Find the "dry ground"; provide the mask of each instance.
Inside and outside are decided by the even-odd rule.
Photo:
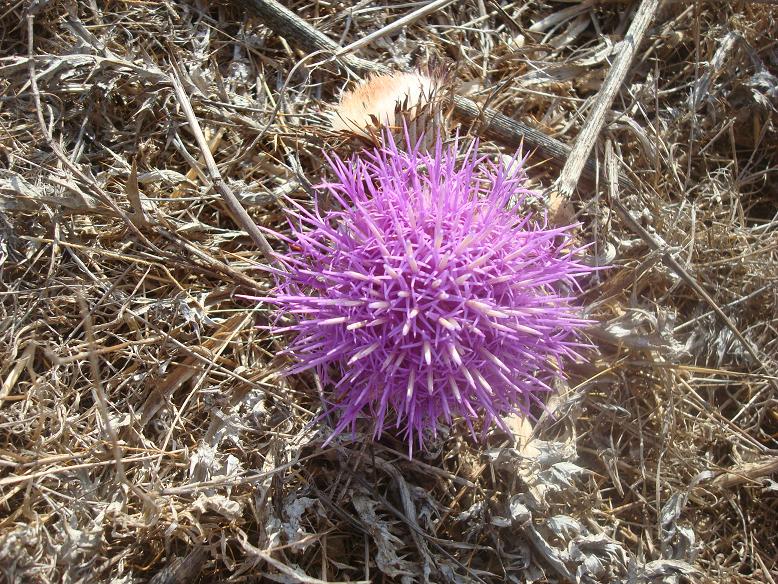
[[[597,347],[536,426],[530,447],[515,447],[499,432],[478,444],[457,424],[411,462],[401,442],[390,437],[375,445],[345,438],[323,449],[326,428],[308,426],[320,407],[311,378],[279,380],[274,355],[285,342],[253,327],[265,314],[233,297],[271,285],[252,265],[265,260],[209,178],[185,108],[189,100],[225,182],[257,223],[283,229],[283,195],[309,199],[300,181],[322,177],[322,113],[355,76],[322,55],[304,60],[299,38],[273,33],[238,0],[3,1],[0,5],[0,557],[0,578],[10,582],[414,582],[669,582],[678,581],[767,583],[778,580],[778,127],[778,10],[768,2],[662,2],[609,109],[593,154],[601,171],[595,184],[582,184],[571,202],[584,225],[580,236],[613,264],[587,290],[586,302],[600,323],[589,334]],[[458,0],[357,50],[358,57],[398,69],[436,57],[454,69],[455,90],[570,145],[577,137],[636,11],[638,2]],[[297,14],[342,46],[395,21],[424,3],[318,1],[295,4]],[[607,188],[606,154],[610,153],[637,188]],[[559,170],[536,154],[532,179],[540,190],[551,186]],[[621,203],[645,231],[642,238],[615,210]],[[645,233],[664,242],[658,251],[647,244]],[[497,154],[503,145],[487,139],[485,146]],[[174,93],[174,76],[187,98]]]

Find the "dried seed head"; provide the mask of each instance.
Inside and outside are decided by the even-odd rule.
[[[428,151],[434,144],[436,136],[447,134],[447,116],[444,111],[444,76],[436,73],[407,72],[396,72],[375,76],[361,83],[352,90],[344,93],[339,103],[331,112],[331,126],[335,132],[350,134],[378,145],[383,128],[389,128],[398,143],[402,143],[400,136],[406,137],[402,127],[407,127],[407,136],[414,145],[421,139],[420,148]]]

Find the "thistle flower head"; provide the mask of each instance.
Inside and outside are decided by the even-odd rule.
[[[278,256],[285,268],[272,295],[258,299],[297,319],[291,324],[274,330],[293,334],[288,351],[296,359],[288,374],[316,369],[324,380],[329,405],[337,420],[333,436],[356,425],[359,418],[369,418],[376,439],[389,427],[403,431],[411,450],[440,421],[462,416],[472,431],[477,420],[487,428],[512,411],[528,415],[530,407],[560,374],[564,358],[578,358],[577,330],[586,324],[573,304],[578,276],[591,270],[577,261],[580,250],[573,245],[569,227],[547,228],[542,221],[516,211],[526,193],[520,155],[498,165],[477,154],[475,145],[461,154],[458,141],[446,148],[439,141],[430,154],[410,145],[401,150],[388,135],[384,147],[347,161],[330,159],[334,179],[321,187],[337,207],[328,211],[315,204],[312,210],[295,205],[287,253]]]

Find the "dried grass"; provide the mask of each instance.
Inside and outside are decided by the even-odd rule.
[[[591,332],[598,349],[553,401],[556,417],[546,416],[534,427],[534,441],[515,447],[499,433],[477,444],[458,425],[444,430],[430,452],[410,462],[392,437],[374,445],[345,439],[322,449],[326,428],[308,427],[321,407],[312,378],[278,379],[276,354],[283,343],[252,326],[266,316],[234,298],[235,291],[267,288],[271,283],[251,266],[264,258],[212,181],[171,79],[181,80],[225,184],[259,224],[283,229],[282,194],[306,200],[305,178],[321,177],[321,112],[351,80],[336,64],[302,60],[293,39],[272,33],[235,1],[10,1],[0,7],[0,500],[0,577],[9,582],[414,581],[448,582],[679,581],[762,583],[778,580],[778,368],[778,127],[778,11],[766,3],[668,2],[661,6],[608,113],[594,153],[603,171],[599,186],[582,186],[572,202],[599,254],[616,258],[587,295],[601,324]],[[571,144],[583,124],[637,6],[635,2],[478,2],[453,2],[358,50],[360,57],[399,69],[434,56],[456,62],[457,91]],[[344,46],[422,6],[319,2],[294,4],[300,17]],[[706,301],[662,261],[667,249],[757,350],[756,359]],[[613,209],[617,202],[665,247],[653,251]],[[534,182],[549,188],[557,173],[535,157]],[[638,188],[625,191],[607,180],[625,170]]]

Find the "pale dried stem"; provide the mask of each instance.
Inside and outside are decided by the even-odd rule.
[[[599,136],[607,114],[630,68],[633,58],[641,43],[644,35],[656,12],[660,0],[642,0],[625,38],[619,44],[619,51],[592,106],[585,122],[574,142],[558,180],[559,191],[563,198],[569,199],[573,194],[593,147]]]
[[[242,228],[247,232],[264,256],[268,263],[273,264],[277,263],[273,250],[265,237],[240,202],[235,196],[222,177],[211,152],[207,141],[192,108],[190,101],[176,74],[174,72],[170,77],[171,84],[178,101],[189,124],[190,131],[192,132],[199,147],[210,179],[216,191],[220,194]]]

